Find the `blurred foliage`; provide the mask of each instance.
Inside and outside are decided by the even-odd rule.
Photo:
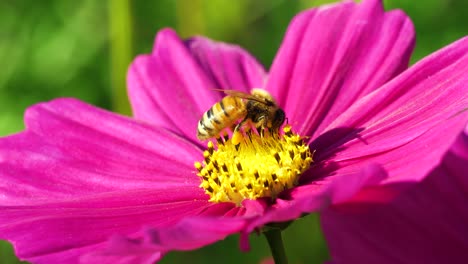
[[[221,41],[237,43],[251,52],[265,65],[270,65],[279,46],[288,23],[296,13],[311,6],[332,1],[242,0],[237,1],[221,0],[183,0],[137,1],[119,0],[97,1],[92,0],[74,1],[46,0],[40,1],[0,0],[0,61],[4,62],[0,75],[0,136],[14,133],[23,129],[22,114],[29,105],[59,97],[75,97],[92,104],[126,114],[130,114],[125,89],[125,73],[131,59],[138,54],[150,52],[156,31],[164,27],[173,27],[184,37],[199,34]],[[468,2],[464,0],[428,0],[424,1],[384,0],[387,9],[401,8],[413,19],[417,34],[417,44],[412,62],[468,34]],[[239,253],[237,236],[230,237],[223,241],[197,251],[169,253],[162,263],[184,263],[188,258],[193,263],[223,262],[228,263],[257,263],[269,255],[267,245],[263,238],[254,234],[251,238],[253,251],[244,254]],[[309,216],[297,221],[283,234],[291,263],[318,263],[326,259],[327,255],[316,216]],[[18,263],[9,245],[4,243],[0,245],[0,263]]]
[[[101,1],[81,1],[73,2],[48,0],[50,1],[0,1],[0,60],[4,65],[0,73],[0,131],[2,135],[18,131],[23,128],[22,121],[22,116],[26,107],[32,104],[58,97],[76,97],[85,101],[108,107],[109,103],[109,80],[108,30],[105,16],[106,6]]]

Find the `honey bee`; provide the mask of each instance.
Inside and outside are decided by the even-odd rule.
[[[277,104],[271,95],[267,91],[260,89],[253,89],[250,94],[244,93],[239,91],[227,90],[223,90],[227,95],[220,101],[214,104],[208,111],[204,113],[198,123],[197,136],[198,140],[206,140],[212,138],[219,138],[222,131],[226,128],[231,128],[234,132],[232,141],[236,145],[241,141],[234,135],[244,126],[250,122],[262,133],[266,127],[271,132],[277,132],[285,120],[285,113]]]

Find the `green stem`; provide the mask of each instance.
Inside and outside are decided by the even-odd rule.
[[[288,262],[285,251],[282,239],[281,230],[279,229],[270,229],[264,233],[268,242],[271,251],[275,264],[287,264]]]
[[[110,53],[111,64],[110,67],[111,72],[112,92],[112,107],[115,112],[126,114],[131,114],[131,112],[126,89],[126,76],[128,67],[132,59],[133,54],[132,49],[132,23],[131,6],[129,0],[108,0],[109,9]]]

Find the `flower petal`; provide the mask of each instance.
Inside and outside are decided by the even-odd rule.
[[[166,228],[155,229],[153,228],[147,229],[143,237],[137,239],[133,239],[121,237],[115,237],[111,240],[106,249],[94,252],[84,257],[87,263],[96,263],[96,260],[108,261],[117,257],[122,258],[134,258],[149,259],[156,258],[158,253],[162,256],[168,251],[175,250],[191,250],[196,249],[223,239],[229,235],[241,231],[245,225],[246,220],[241,218],[216,218],[194,217],[184,219],[176,225]]]
[[[252,88],[263,86],[265,75],[263,68],[246,52],[237,46],[214,42],[203,37],[196,37],[183,42],[172,30],[166,29],[158,33],[153,53],[150,55],[138,57],[129,68],[128,79],[129,94],[135,118],[168,128],[196,142],[196,133],[198,120],[212,105],[223,97],[223,93],[213,89],[234,89],[247,92]]]
[[[468,121],[468,113],[465,109],[468,105],[468,38],[460,40],[424,59],[381,88],[362,98],[339,117],[329,126],[322,138],[315,139],[312,143],[312,149],[316,149],[316,161],[324,161],[325,166],[311,174],[322,177],[334,173],[343,173],[347,171],[356,171],[366,163],[377,163],[382,165],[389,174],[385,184],[420,181],[439,163],[444,154],[454,141],[459,132]]]
[[[201,151],[188,142],[163,129],[154,128],[71,99],[61,99],[37,105],[28,109],[25,119],[27,128],[26,132],[0,139],[0,205],[9,205],[35,203],[42,199],[52,199],[85,195],[118,190],[128,190],[138,188],[153,188],[159,186],[198,186],[199,178],[194,174],[193,161],[201,156]]]
[[[73,99],[59,99],[31,107],[27,110],[25,118],[27,130],[19,134],[0,139],[0,238],[12,241],[19,257],[37,263],[49,263],[59,261],[67,263],[77,263],[80,254],[104,248],[104,242],[113,234],[132,236],[138,233],[144,225],[159,228],[173,225],[183,218],[203,214],[221,216],[233,210],[232,206],[212,206],[203,190],[198,187],[200,180],[194,173],[193,160],[201,158],[201,151],[194,145],[166,130],[135,121],[94,107]]]
[[[468,169],[468,135],[461,135],[452,148],[445,156],[441,164],[430,172],[428,176],[421,182],[389,204],[381,204],[363,207],[359,206],[352,211],[348,210],[344,211],[342,207],[333,207],[323,212],[321,222],[330,251],[334,263],[362,263],[363,258],[370,263],[462,263],[466,260],[468,245],[468,211],[465,204],[468,199],[468,178],[466,173]]]
[[[189,50],[195,59],[209,77],[215,84],[215,88],[220,89],[233,89],[248,93],[253,88],[259,88],[263,87],[266,80],[266,73],[263,67],[257,61],[254,57],[240,47],[235,45],[219,42],[215,42],[207,38],[198,36],[189,39],[185,42]]]
[[[108,241],[107,241],[105,249],[101,249],[87,252],[80,257],[80,263],[83,264],[105,263],[138,264],[152,264],[157,262],[164,256],[162,252],[154,248],[150,245],[141,245],[138,240],[132,240],[122,236],[114,236]]]
[[[82,197],[72,197],[58,201],[33,205],[15,206],[0,206],[0,238],[10,240],[13,244],[19,258],[37,263],[55,263],[60,260],[69,263],[77,263],[80,254],[104,247],[104,242],[114,234],[124,234],[128,235],[140,231],[142,226],[149,225],[157,227],[172,225],[184,217],[196,215],[210,204],[194,185],[176,188],[140,189],[110,192]]]
[[[316,212],[327,207],[331,204],[336,204],[350,199],[360,191],[366,187],[378,184],[387,177],[386,172],[378,164],[371,164],[356,173],[325,178],[322,182],[318,181],[308,185],[299,186],[283,193],[281,197],[277,198],[274,205],[270,207],[266,213],[251,223],[249,227],[248,231],[252,231],[253,229],[268,223],[277,222],[283,222],[293,220],[300,217],[302,214]]]
[[[148,190],[139,190],[110,192],[84,197],[63,199],[59,202],[20,206],[0,206],[0,238],[10,240],[15,247],[17,255],[22,259],[39,263],[51,263],[63,258],[76,263],[80,253],[88,251],[92,248],[99,247],[107,238],[116,233],[129,234],[139,231],[144,225],[163,226],[172,224],[187,216],[195,215],[210,205],[196,187],[179,187]]]
[[[359,98],[374,90],[402,71],[407,67],[414,41],[414,31],[412,23],[405,14],[398,10],[385,13],[380,0],[369,0],[359,4],[348,2],[326,6],[301,13],[291,22],[282,45],[272,67],[267,87],[285,110],[290,122],[301,134],[312,136],[320,135],[325,127]]]

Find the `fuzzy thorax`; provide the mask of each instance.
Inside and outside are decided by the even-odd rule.
[[[217,147],[210,141],[207,149],[204,153],[204,162],[194,162],[198,173],[202,180],[201,186],[209,196],[211,202],[232,202],[238,205],[245,199],[253,200],[264,197],[269,197],[273,199],[284,190],[294,187],[297,183],[301,174],[307,170],[313,160],[311,152],[300,136],[291,131],[291,127],[288,125],[283,128],[284,134],[280,135],[269,135],[265,133],[259,134],[251,131],[245,134],[239,144],[233,144],[230,139],[223,141],[218,141]]]

